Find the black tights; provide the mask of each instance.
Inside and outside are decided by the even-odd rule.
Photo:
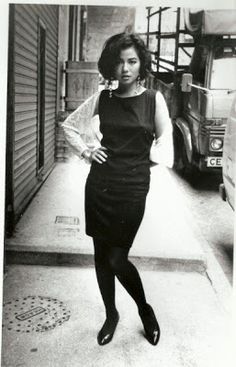
[[[144,291],[140,277],[138,272],[134,265],[128,260],[129,249],[125,249],[120,247],[109,247],[100,240],[94,239],[95,257],[95,266],[98,283],[105,307],[107,317],[111,317],[117,313],[115,302],[115,275],[120,282],[136,303],[139,310],[140,311],[144,310],[147,304]]]

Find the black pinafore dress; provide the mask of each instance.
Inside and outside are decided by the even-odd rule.
[[[150,179],[150,162],[149,157],[151,145],[153,141],[154,134],[155,98],[156,92],[153,90],[145,90],[142,94],[131,97],[123,98],[113,95],[110,99],[108,90],[103,90],[100,95],[98,111],[100,120],[100,130],[103,136],[101,143],[107,150],[108,160],[102,164],[92,161],[91,168],[86,182],[85,191],[85,206],[86,234],[90,236],[101,240],[108,245],[121,247],[130,248],[132,244],[141,222],[144,214],[146,198],[149,189]]]

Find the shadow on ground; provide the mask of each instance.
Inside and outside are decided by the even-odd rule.
[[[198,190],[209,191],[213,191],[218,192],[219,190],[219,186],[223,181],[222,174],[220,173],[208,173],[198,172],[191,175],[185,175],[181,173],[175,171],[179,177],[180,177],[186,181],[193,189]]]

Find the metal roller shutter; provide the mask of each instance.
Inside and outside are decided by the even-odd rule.
[[[14,75],[14,86],[13,91],[14,105],[13,176],[14,213],[16,218],[20,214],[34,194],[43,180],[53,167],[55,151],[55,134],[57,87],[58,17],[58,6],[50,5],[21,5],[16,4],[14,7],[14,65],[13,69]],[[42,151],[39,153],[39,136],[40,120],[42,125],[40,142]],[[40,45],[40,25],[42,34],[41,45],[41,52],[39,55]],[[40,65],[40,54],[42,58],[43,46],[44,48],[44,54]],[[41,163],[39,168],[39,154],[41,155]],[[39,75],[41,69],[41,80]]]

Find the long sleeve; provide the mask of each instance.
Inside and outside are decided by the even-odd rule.
[[[97,139],[97,135],[94,129],[93,121],[93,117],[96,113],[97,103],[99,98],[100,92],[97,92],[89,98],[73,112],[67,118],[61,125],[63,129],[66,141],[75,154],[82,158],[82,153],[87,149],[94,145],[94,141]]]
[[[173,167],[174,159],[173,138],[171,121],[165,128],[161,135],[156,139],[155,139],[151,148],[150,155],[150,159],[153,163],[163,165],[167,167],[172,168]]]
[[[156,96],[155,128],[155,134],[156,138],[153,143],[150,153],[150,160],[155,163],[163,165],[172,169],[174,161],[173,136],[173,130],[171,121],[169,116],[169,112],[163,95],[157,91]]]

